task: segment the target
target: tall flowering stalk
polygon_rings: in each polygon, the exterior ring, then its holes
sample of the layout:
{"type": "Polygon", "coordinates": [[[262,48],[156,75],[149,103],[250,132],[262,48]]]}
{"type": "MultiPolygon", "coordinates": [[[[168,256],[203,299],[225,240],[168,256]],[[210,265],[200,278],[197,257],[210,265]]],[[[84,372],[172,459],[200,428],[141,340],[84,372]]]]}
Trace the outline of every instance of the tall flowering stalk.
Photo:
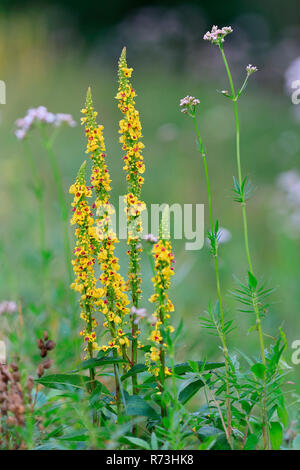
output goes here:
{"type": "MultiPolygon", "coordinates": [[[[94,218],[87,200],[92,196],[92,191],[86,184],[85,174],[86,162],[84,162],[79,171],[75,182],[70,188],[70,193],[74,195],[72,205],[73,215],[71,220],[71,224],[76,226],[75,232],[76,240],[76,245],[74,251],[75,258],[72,262],[75,276],[75,281],[71,284],[71,288],[80,293],[80,297],[81,317],[85,325],[80,335],[84,337],[84,341],[86,345],[84,349],[87,357],[93,358],[93,352],[100,349],[96,339],[95,329],[97,324],[94,314],[99,304],[99,299],[101,295],[101,290],[96,287],[96,280],[94,272],[96,235],[94,225],[94,218]]],[[[90,369],[92,383],[95,380],[95,374],[94,369],[90,369]]]]}
{"type": "MultiPolygon", "coordinates": [[[[133,69],[127,67],[126,54],[126,48],[124,48],[119,59],[119,89],[116,97],[119,101],[118,106],[124,117],[120,122],[120,142],[125,153],[123,158],[125,163],[124,168],[127,174],[126,176],[128,187],[128,192],[125,197],[128,232],[128,245],[129,265],[128,282],[133,306],[138,309],[141,292],[140,263],[140,250],[139,246],[140,234],[142,230],[141,213],[145,208],[145,204],[140,199],[142,185],[144,181],[143,175],[145,168],[143,157],[141,151],[145,146],[140,140],[142,136],[139,113],[135,108],[135,103],[134,99],[136,94],[129,79],[130,79],[133,69]]],[[[131,316],[132,344],[131,361],[133,365],[137,363],[138,337],[138,329],[135,310],[133,309],[131,316]]],[[[136,376],[133,376],[133,393],[137,394],[137,381],[136,376]]]]}
{"type": "MultiPolygon", "coordinates": [[[[257,281],[254,275],[254,271],[250,253],[248,231],[248,227],[246,207],[246,202],[249,195],[249,186],[247,182],[247,178],[242,176],[240,142],[240,129],[238,109],[238,100],[247,85],[248,79],[253,73],[257,71],[256,67],[249,64],[246,68],[246,77],[239,91],[236,92],[231,73],[225,54],[223,45],[225,37],[233,31],[231,27],[218,28],[217,26],[213,26],[212,30],[204,35],[204,39],[219,47],[227,74],[230,86],[230,93],[225,90],[221,93],[233,102],[235,120],[236,136],[236,156],[238,176],[238,180],[234,180],[234,189],[236,196],[236,201],[241,203],[242,213],[245,249],[249,272],[249,288],[251,292],[251,299],[253,308],[256,318],[256,328],[258,333],[260,346],[262,364],[266,370],[267,363],[265,353],[264,340],[261,322],[261,314],[259,306],[259,302],[257,288],[257,281]]],[[[269,447],[268,428],[268,419],[266,405],[266,375],[264,378],[265,387],[263,406],[263,435],[265,448],[269,447]]]]}
{"type": "MultiPolygon", "coordinates": [[[[87,146],[86,153],[89,154],[92,161],[91,188],[94,192],[96,197],[95,202],[93,206],[96,210],[96,221],[95,230],[97,257],[101,270],[100,280],[103,287],[101,290],[101,298],[99,301],[99,307],[105,318],[104,327],[108,329],[110,333],[110,339],[107,345],[104,345],[100,348],[104,351],[112,349],[115,357],[120,356],[127,358],[126,348],[130,345],[124,329],[125,323],[125,316],[130,312],[128,307],[129,301],[126,292],[126,284],[123,278],[119,272],[119,261],[115,254],[115,246],[119,241],[112,227],[111,215],[115,212],[109,201],[110,197],[110,177],[106,162],[106,150],[103,133],[103,126],[96,123],[97,112],[94,111],[90,87],[87,93],[86,103],[85,107],[82,111],[83,115],[82,122],[85,126],[85,132],[87,140],[87,146]]],[[[120,405],[120,389],[118,369],[117,363],[115,366],[116,392],[117,406],[119,411],[120,405]]]]}
{"type": "Polygon", "coordinates": [[[181,111],[191,117],[193,121],[198,141],[198,147],[202,157],[204,168],[206,182],[208,201],[210,227],[210,231],[208,235],[210,243],[211,252],[214,260],[218,301],[218,306],[220,314],[220,325],[214,320],[214,324],[217,328],[218,335],[220,339],[224,353],[226,376],[226,392],[227,396],[226,400],[227,412],[227,425],[226,434],[229,445],[232,447],[231,429],[231,414],[230,391],[230,361],[227,344],[226,333],[232,323],[225,321],[224,311],[221,288],[218,257],[218,243],[220,235],[218,221],[214,222],[211,191],[210,186],[210,181],[207,163],[206,154],[196,116],[196,109],[200,102],[201,101],[191,96],[187,96],[180,101],[181,111]]]}
{"type": "MultiPolygon", "coordinates": [[[[171,375],[171,370],[166,364],[166,356],[168,351],[167,340],[167,335],[174,331],[174,327],[170,324],[171,312],[174,312],[174,306],[167,292],[170,287],[171,282],[171,278],[174,274],[174,266],[175,260],[168,234],[162,225],[160,237],[154,244],[152,251],[154,276],[152,279],[154,287],[155,293],[150,297],[149,301],[157,306],[153,314],[154,319],[153,326],[149,339],[152,344],[149,353],[146,353],[146,362],[149,372],[153,373],[156,378],[160,392],[164,391],[166,376],[171,375]]],[[[166,416],[167,412],[166,406],[162,404],[161,409],[162,417],[166,416]]]]}
{"type": "Polygon", "coordinates": [[[60,113],[55,114],[51,112],[44,106],[29,109],[24,117],[17,120],[15,134],[19,141],[24,141],[25,149],[27,155],[30,163],[35,181],[35,193],[40,205],[40,238],[42,257],[46,264],[49,255],[45,248],[46,247],[45,230],[45,224],[43,212],[43,184],[38,174],[37,169],[29,148],[28,137],[33,128],[38,128],[41,133],[43,144],[47,152],[57,189],[58,199],[60,207],[63,231],[63,239],[66,268],[67,273],[70,283],[72,279],[71,252],[68,225],[68,211],[67,206],[61,173],[59,168],[53,148],[53,140],[63,124],[73,127],[76,126],[76,123],[70,114],[60,113]],[[49,135],[47,129],[50,126],[53,130],[49,135]]]}

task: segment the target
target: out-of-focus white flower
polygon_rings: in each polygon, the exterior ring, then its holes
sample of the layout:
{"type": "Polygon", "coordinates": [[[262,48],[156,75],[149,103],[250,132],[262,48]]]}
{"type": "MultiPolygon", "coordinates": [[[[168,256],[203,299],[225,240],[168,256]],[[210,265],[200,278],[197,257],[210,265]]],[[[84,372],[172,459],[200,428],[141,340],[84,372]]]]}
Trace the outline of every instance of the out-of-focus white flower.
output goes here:
{"type": "Polygon", "coordinates": [[[280,174],[277,180],[277,183],[280,189],[285,192],[288,201],[293,204],[300,205],[300,176],[298,172],[294,170],[289,170],[291,171],[284,172],[280,174]]]}
{"type": "Polygon", "coordinates": [[[134,305],[131,309],[131,314],[136,315],[136,319],[134,321],[135,324],[138,324],[140,321],[141,320],[147,317],[147,312],[145,308],[136,308],[134,305]]]}
{"type": "Polygon", "coordinates": [[[300,173],[296,170],[290,170],[280,174],[277,179],[277,190],[272,203],[274,211],[280,219],[280,222],[277,224],[280,229],[284,231],[289,238],[299,238],[300,230],[300,173]]]}
{"type": "MultiPolygon", "coordinates": [[[[231,232],[227,229],[222,227],[220,227],[218,231],[217,239],[217,243],[218,245],[221,244],[228,243],[232,238],[231,232]]],[[[211,244],[209,238],[206,238],[206,243],[208,247],[211,244]]]]}
{"type": "Polygon", "coordinates": [[[158,242],[158,238],[154,236],[154,235],[150,233],[151,234],[147,234],[144,236],[144,240],[148,242],[153,244],[158,242]]]}
{"type": "Polygon", "coordinates": [[[214,25],[211,30],[206,33],[203,37],[204,40],[209,41],[213,44],[218,45],[219,45],[224,42],[224,38],[229,34],[233,32],[233,30],[231,26],[227,26],[220,28],[219,27],[214,25]]]}
{"type": "Polygon", "coordinates": [[[20,140],[23,140],[26,136],[27,132],[33,127],[35,123],[44,123],[53,125],[54,127],[58,127],[64,123],[71,127],[75,127],[76,123],[73,118],[70,114],[60,113],[55,114],[51,112],[49,112],[45,106],[40,106],[37,108],[32,108],[28,110],[26,116],[22,118],[16,120],[15,124],[17,128],[15,132],[16,137],[20,140]]]}
{"type": "Polygon", "coordinates": [[[300,80],[300,57],[297,57],[297,58],[293,60],[287,69],[285,73],[285,87],[288,94],[290,94],[293,90],[293,83],[298,80],[300,80]]]}
{"type": "Polygon", "coordinates": [[[0,315],[4,313],[6,313],[11,314],[16,312],[17,310],[17,303],[13,301],[2,301],[0,304],[0,315]]]}

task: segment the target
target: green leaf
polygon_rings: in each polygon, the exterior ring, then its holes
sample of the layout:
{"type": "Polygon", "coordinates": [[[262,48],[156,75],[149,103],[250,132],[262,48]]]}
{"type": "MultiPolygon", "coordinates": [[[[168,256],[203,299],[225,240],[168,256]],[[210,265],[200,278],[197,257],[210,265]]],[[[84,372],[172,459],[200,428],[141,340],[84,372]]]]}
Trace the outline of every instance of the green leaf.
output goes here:
{"type": "Polygon", "coordinates": [[[148,443],[144,440],[139,438],[128,436],[124,436],[124,440],[125,439],[129,442],[135,445],[136,446],[146,450],[150,450],[150,447],[148,443]]]}
{"type": "Polygon", "coordinates": [[[282,442],[283,436],[282,428],[280,423],[278,422],[271,422],[270,425],[270,438],[273,451],[274,450],[278,450],[280,447],[282,442]]]}
{"type": "Polygon", "coordinates": [[[79,366],[77,370],[82,370],[94,368],[102,366],[106,366],[108,365],[121,363],[128,362],[122,358],[104,357],[106,358],[92,358],[82,362],[79,366]]]}
{"type": "Polygon", "coordinates": [[[45,386],[46,387],[66,391],[76,391],[80,389],[85,389],[88,383],[90,383],[90,379],[89,377],[76,374],[53,374],[51,375],[47,375],[34,381],[45,386]]]}
{"type": "Polygon", "coordinates": [[[284,406],[278,406],[277,409],[277,413],[280,420],[280,421],[284,427],[286,427],[288,426],[289,418],[288,414],[284,406]]]}
{"type": "MultiPolygon", "coordinates": [[[[224,363],[218,362],[213,363],[200,361],[193,361],[193,365],[197,364],[199,370],[205,371],[209,370],[213,370],[219,368],[224,367],[224,363]]],[[[134,366],[120,378],[122,381],[134,375],[147,371],[147,367],[143,364],[138,364],[134,366]]],[[[190,365],[188,361],[184,363],[176,364],[174,368],[175,374],[182,375],[189,372],[194,372],[190,365]]],[[[154,381],[156,379],[152,376],[147,379],[147,383],[154,381]]],[[[170,376],[165,377],[169,378],[170,376]]]]}
{"type": "Polygon", "coordinates": [[[248,434],[244,448],[244,450],[255,450],[258,443],[258,436],[254,434],[248,433],[248,434]]]}
{"type": "Polygon", "coordinates": [[[159,448],[157,437],[154,431],[153,431],[151,435],[151,450],[158,450],[159,448]]]}
{"type": "Polygon", "coordinates": [[[186,384],[183,389],[181,389],[178,396],[179,400],[183,405],[187,403],[205,384],[204,383],[201,379],[200,379],[192,381],[186,384]]]}
{"type": "Polygon", "coordinates": [[[68,441],[78,441],[87,441],[89,438],[87,431],[80,431],[76,432],[77,431],[58,437],[59,440],[68,441]]]}
{"type": "Polygon", "coordinates": [[[139,396],[136,395],[126,396],[127,415],[134,416],[143,416],[154,419],[158,419],[160,417],[159,416],[156,412],[144,399],[139,396]]]}
{"type": "Polygon", "coordinates": [[[129,371],[122,375],[121,380],[122,381],[123,381],[128,378],[140,373],[147,371],[147,366],[146,366],[143,364],[136,364],[136,365],[132,367],[129,371]]]}
{"type": "Polygon", "coordinates": [[[205,442],[209,439],[209,443],[213,437],[215,440],[215,444],[214,442],[211,448],[211,449],[216,450],[225,450],[230,449],[229,445],[227,441],[225,432],[213,426],[203,425],[197,433],[200,439],[205,442]]]}
{"type": "Polygon", "coordinates": [[[248,274],[248,284],[250,289],[255,290],[257,286],[258,282],[254,275],[249,271],[248,274]]]}
{"type": "Polygon", "coordinates": [[[262,379],[264,378],[265,370],[266,372],[266,367],[261,363],[255,363],[251,368],[251,370],[257,378],[262,379]]]}
{"type": "MultiPolygon", "coordinates": [[[[224,362],[217,362],[211,363],[213,362],[193,361],[198,363],[199,370],[206,371],[208,371],[223,367],[224,367],[224,362]]],[[[174,368],[175,373],[178,375],[182,375],[188,372],[193,372],[193,371],[188,362],[177,364],[176,364],[174,368]]]]}

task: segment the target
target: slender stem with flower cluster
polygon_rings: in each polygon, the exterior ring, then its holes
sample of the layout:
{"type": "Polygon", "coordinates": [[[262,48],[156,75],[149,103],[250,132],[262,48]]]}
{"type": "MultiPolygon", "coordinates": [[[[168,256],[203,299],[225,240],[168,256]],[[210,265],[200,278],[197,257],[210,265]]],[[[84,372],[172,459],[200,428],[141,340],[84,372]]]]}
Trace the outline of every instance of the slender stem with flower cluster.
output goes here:
{"type": "MultiPolygon", "coordinates": [[[[53,143],[54,137],[63,123],[73,127],[77,125],[70,114],[60,113],[55,114],[48,111],[45,105],[29,109],[25,117],[21,118],[16,121],[16,127],[15,134],[18,139],[24,141],[25,149],[27,155],[31,166],[32,172],[35,182],[35,193],[40,205],[40,211],[39,215],[40,221],[40,235],[41,251],[44,264],[46,264],[47,256],[45,238],[45,224],[42,205],[43,190],[43,186],[34,161],[31,154],[27,140],[29,132],[35,127],[38,127],[41,133],[43,144],[45,147],[52,169],[57,189],[63,228],[64,249],[66,270],[70,284],[72,280],[71,258],[70,243],[67,218],[68,212],[63,184],[61,175],[53,149],[53,143]],[[47,125],[54,128],[50,137],[46,130],[47,125]]],[[[69,299],[73,302],[73,296],[69,299]]]]}
{"type": "MultiPolygon", "coordinates": [[[[230,401],[229,368],[230,363],[226,338],[225,327],[225,322],[221,289],[219,269],[218,258],[218,234],[217,232],[213,248],[212,247],[215,266],[217,292],[219,303],[221,323],[221,332],[220,338],[222,343],[224,354],[226,378],[226,390],[227,396],[226,400],[227,408],[227,424],[228,428],[227,432],[227,436],[229,444],[232,448],[231,427],[231,405],[230,401]]],[[[206,155],[197,120],[194,114],[193,119],[199,142],[201,154],[202,155],[205,173],[207,190],[210,222],[211,234],[214,234],[214,226],[215,226],[213,217],[212,200],[210,186],[210,182],[207,164],[206,155]]]]}
{"type": "MultiPolygon", "coordinates": [[[[229,66],[222,46],[219,46],[228,76],[231,88],[233,99],[236,128],[236,149],[238,173],[239,185],[241,187],[243,182],[241,166],[240,145],[240,131],[238,111],[237,103],[237,99],[229,66]]],[[[241,204],[242,208],[242,214],[244,230],[244,239],[246,255],[248,263],[249,271],[254,276],[254,272],[251,258],[249,245],[248,228],[245,197],[243,191],[241,204]]],[[[265,350],[263,334],[259,309],[258,306],[257,295],[254,290],[252,299],[254,311],[256,316],[256,327],[258,332],[261,355],[263,365],[266,366],[265,350]]],[[[264,375],[264,389],[263,412],[263,431],[265,446],[267,449],[268,445],[268,420],[266,406],[266,383],[265,372],[264,375]]]]}
{"type": "Polygon", "coordinates": [[[211,251],[214,259],[217,291],[221,322],[221,327],[218,332],[224,353],[226,380],[226,392],[227,396],[226,400],[227,414],[227,424],[228,428],[226,434],[230,446],[232,449],[231,426],[231,405],[230,401],[229,366],[230,363],[226,338],[224,314],[220,280],[218,258],[218,230],[216,234],[216,230],[213,216],[212,199],[206,154],[196,116],[196,107],[200,104],[199,100],[191,96],[187,96],[181,100],[180,105],[184,113],[192,117],[198,141],[199,150],[201,154],[203,162],[206,182],[208,201],[209,215],[210,225],[211,251]]]}
{"type": "MultiPolygon", "coordinates": [[[[244,234],[244,241],[247,261],[248,263],[249,273],[254,277],[254,272],[250,252],[249,243],[245,193],[243,189],[244,181],[242,175],[240,145],[240,128],[237,102],[246,85],[249,76],[258,69],[251,65],[247,65],[247,77],[238,93],[236,93],[229,65],[228,64],[223,47],[224,37],[233,31],[231,27],[224,27],[220,29],[216,26],[213,26],[212,31],[205,34],[203,39],[210,41],[219,47],[228,77],[231,91],[231,96],[225,91],[222,93],[233,101],[236,132],[236,150],[238,177],[239,188],[241,189],[240,194],[242,210],[242,214],[244,234]]],[[[266,368],[266,363],[264,343],[263,334],[256,290],[254,288],[252,295],[252,303],[256,318],[256,327],[258,332],[261,354],[262,363],[266,368]]],[[[268,448],[268,419],[266,405],[266,382],[265,371],[264,374],[264,396],[262,406],[263,404],[263,435],[265,448],[268,448]]]]}
{"type": "Polygon", "coordinates": [[[69,232],[68,223],[68,213],[67,204],[65,198],[65,194],[63,182],[61,173],[57,163],[51,140],[48,135],[44,126],[43,123],[40,127],[44,146],[47,152],[56,185],[58,198],[61,214],[62,225],[63,231],[63,240],[65,260],[68,278],[70,283],[72,282],[71,255],[71,249],[69,232]]]}
{"type": "Polygon", "coordinates": [[[40,250],[43,268],[44,277],[45,277],[46,253],[46,237],[45,222],[43,202],[44,198],[44,186],[41,178],[39,177],[38,170],[27,139],[24,139],[24,144],[25,154],[28,160],[30,166],[32,179],[33,179],[33,190],[39,206],[38,215],[39,213],[39,232],[40,250]]]}

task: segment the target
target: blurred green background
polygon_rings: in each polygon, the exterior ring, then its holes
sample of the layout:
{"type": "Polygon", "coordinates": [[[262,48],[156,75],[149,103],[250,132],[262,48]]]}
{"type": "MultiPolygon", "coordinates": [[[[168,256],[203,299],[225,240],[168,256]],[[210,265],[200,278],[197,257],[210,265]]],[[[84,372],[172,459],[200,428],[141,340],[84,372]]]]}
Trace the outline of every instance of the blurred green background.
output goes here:
{"type": "MultiPolygon", "coordinates": [[[[22,144],[14,136],[14,121],[25,114],[28,108],[44,105],[51,111],[71,113],[78,124],[87,86],[92,85],[95,106],[104,125],[113,190],[112,202],[127,191],[118,140],[119,111],[114,97],[117,89],[117,60],[123,45],[127,45],[129,65],[134,67],[134,85],[138,93],[137,104],[142,119],[146,169],[143,197],[147,203],[206,203],[206,191],[203,170],[196,148],[192,122],[179,111],[179,99],[188,94],[200,97],[199,121],[206,147],[214,197],[214,210],[221,226],[230,231],[232,239],[220,247],[223,292],[228,293],[235,285],[233,274],[244,281],[247,271],[243,242],[240,208],[233,200],[232,179],[236,172],[233,110],[230,102],[216,91],[229,88],[218,49],[202,41],[203,34],[214,24],[231,24],[235,31],[226,41],[226,49],[236,83],[241,85],[248,62],[257,65],[260,71],[252,78],[240,104],[243,173],[249,177],[257,189],[248,205],[251,251],[257,276],[276,288],[263,330],[275,337],[281,324],[286,332],[288,345],[286,360],[291,367],[292,342],[300,338],[299,310],[300,306],[299,272],[300,258],[300,197],[297,185],[289,191],[280,184],[280,175],[289,170],[298,178],[300,149],[300,107],[291,103],[291,77],[300,79],[299,24],[299,5],[292,0],[284,10],[279,2],[254,2],[244,1],[226,2],[77,2],[0,2],[0,79],[6,82],[6,105],[0,106],[0,134],[1,150],[0,169],[1,265],[0,300],[15,300],[21,303],[24,324],[20,333],[17,328],[18,320],[12,316],[0,319],[2,337],[11,330],[12,352],[18,349],[28,358],[33,352],[36,335],[48,327],[59,345],[56,351],[56,367],[69,371],[79,359],[78,310],[68,305],[68,286],[63,258],[61,227],[55,187],[47,159],[37,132],[31,132],[30,141],[46,190],[45,208],[47,228],[47,244],[53,255],[49,270],[48,303],[44,302],[40,277],[41,263],[39,252],[37,204],[32,191],[32,177],[22,144]]],[[[216,360],[222,357],[218,343],[199,328],[199,317],[216,298],[214,272],[207,245],[200,251],[184,251],[184,240],[175,242],[176,274],[171,294],[176,306],[175,325],[183,318],[184,329],[177,353],[178,361],[205,357],[216,360]]],[[[72,129],[64,127],[54,145],[69,203],[68,190],[85,155],[84,131],[79,125],[72,129]]],[[[236,327],[230,338],[231,352],[242,350],[253,357],[258,355],[257,335],[248,331],[254,320],[237,311],[237,304],[226,294],[227,318],[234,318],[236,327]]],[[[144,255],[143,304],[151,312],[151,306],[147,300],[152,291],[150,270],[144,255]]],[[[123,275],[127,270],[126,243],[120,243],[118,250],[123,275]]],[[[292,373],[300,392],[300,365],[292,373]]]]}

